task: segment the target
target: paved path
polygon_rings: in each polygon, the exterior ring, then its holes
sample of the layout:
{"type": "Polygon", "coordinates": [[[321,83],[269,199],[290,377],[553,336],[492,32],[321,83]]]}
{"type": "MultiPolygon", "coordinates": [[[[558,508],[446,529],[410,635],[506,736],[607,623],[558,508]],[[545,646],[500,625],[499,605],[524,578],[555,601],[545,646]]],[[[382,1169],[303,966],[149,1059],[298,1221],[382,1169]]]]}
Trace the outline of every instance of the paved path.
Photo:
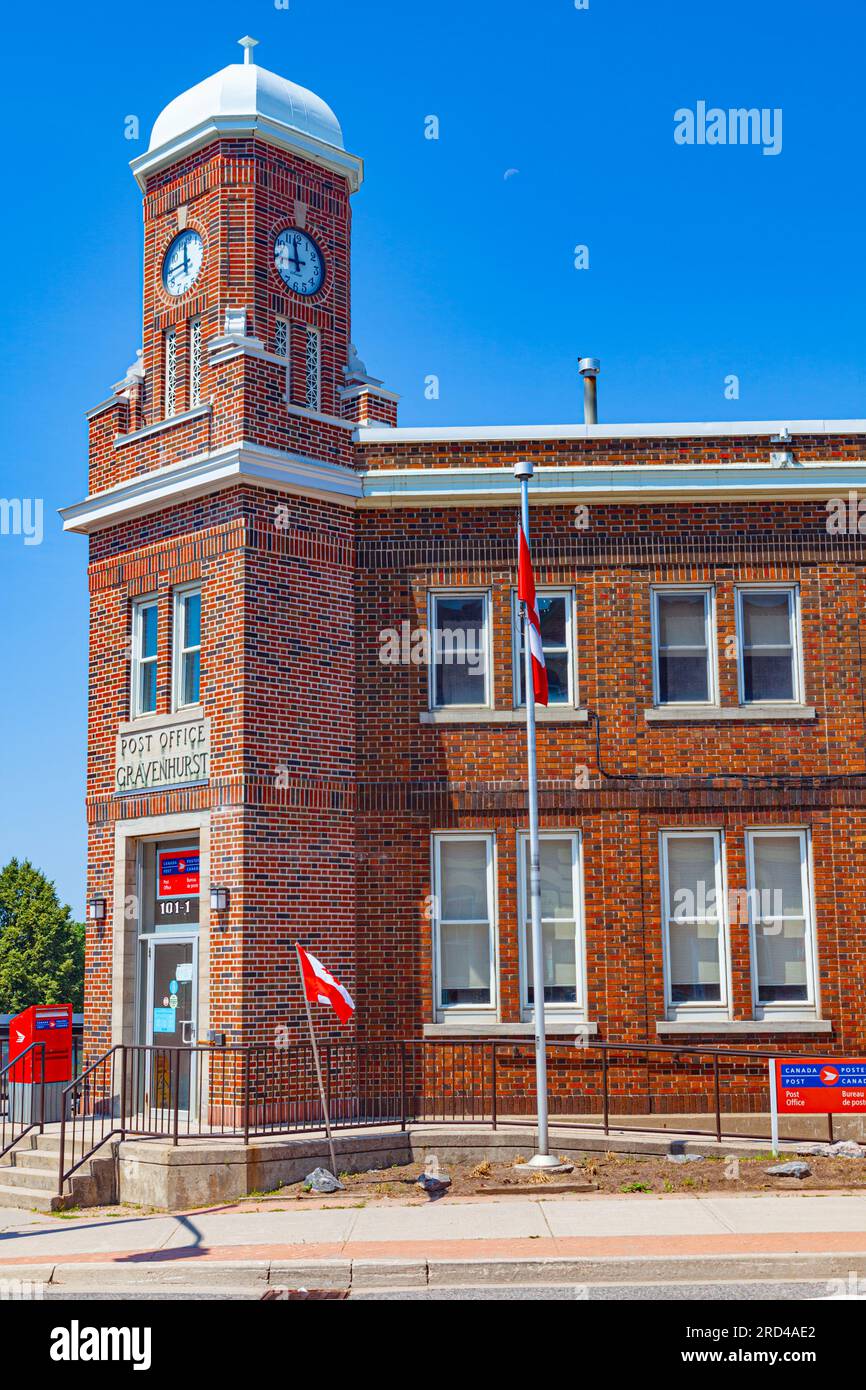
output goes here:
{"type": "Polygon", "coordinates": [[[866,1196],[787,1193],[778,1195],[598,1197],[447,1199],[432,1203],[313,1206],[274,1209],[264,1205],[206,1209],[182,1214],[148,1216],[112,1215],[66,1219],[12,1210],[0,1211],[0,1266],[98,1262],[332,1259],[471,1259],[603,1256],[775,1254],[819,1252],[866,1252],[866,1196]]]}

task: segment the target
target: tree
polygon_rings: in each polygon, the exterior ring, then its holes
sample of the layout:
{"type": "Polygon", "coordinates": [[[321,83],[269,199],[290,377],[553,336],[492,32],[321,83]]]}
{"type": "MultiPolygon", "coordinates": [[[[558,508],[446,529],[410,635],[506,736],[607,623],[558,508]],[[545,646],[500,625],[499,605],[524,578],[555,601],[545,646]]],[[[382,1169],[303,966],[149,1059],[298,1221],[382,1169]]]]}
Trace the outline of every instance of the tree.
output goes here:
{"type": "Polygon", "coordinates": [[[20,862],[13,857],[0,872],[0,1012],[17,1013],[31,1004],[71,1002],[75,1011],[83,1010],[84,956],[84,925],[72,920],[69,906],[60,904],[54,885],[27,860],[20,862]]]}

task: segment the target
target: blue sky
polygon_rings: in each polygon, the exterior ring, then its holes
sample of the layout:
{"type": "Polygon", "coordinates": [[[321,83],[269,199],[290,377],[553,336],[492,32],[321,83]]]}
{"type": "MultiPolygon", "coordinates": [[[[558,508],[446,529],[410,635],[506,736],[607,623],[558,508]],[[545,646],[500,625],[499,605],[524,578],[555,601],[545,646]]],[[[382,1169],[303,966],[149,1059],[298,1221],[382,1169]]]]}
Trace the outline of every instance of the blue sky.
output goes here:
{"type": "Polygon", "coordinates": [[[864,416],[866,387],[863,58],[866,18],[857,0],[591,0],[583,11],[570,0],[442,0],[430,6],[391,0],[296,0],[190,6],[151,0],[145,13],[101,3],[20,7],[6,39],[6,215],[1,224],[3,449],[0,496],[44,498],[43,544],[0,535],[0,864],[13,854],[30,857],[55,879],[62,896],[82,912],[85,874],[86,542],[60,532],[55,509],[86,493],[86,410],[106,396],[141,344],[141,202],[127,162],[142,152],[159,109],[184,88],[239,57],[234,41],[247,32],[259,38],[258,61],[320,93],[337,110],[349,148],[366,159],[366,183],[354,202],[354,332],[367,367],[402,394],[402,424],[558,422],[580,419],[577,355],[601,357],[600,419],[610,421],[864,416]],[[674,112],[702,101],[709,106],[782,109],[782,149],[774,157],[753,146],[679,146],[674,141],[674,112]],[[123,138],[128,115],[140,117],[141,140],[123,138]],[[589,247],[589,270],[574,269],[575,246],[589,247]],[[424,380],[440,377],[440,400],[425,400],[424,380]],[[425,116],[438,116],[440,139],[424,139],[425,116]],[[725,377],[739,376],[740,400],[725,399],[725,377]]]}

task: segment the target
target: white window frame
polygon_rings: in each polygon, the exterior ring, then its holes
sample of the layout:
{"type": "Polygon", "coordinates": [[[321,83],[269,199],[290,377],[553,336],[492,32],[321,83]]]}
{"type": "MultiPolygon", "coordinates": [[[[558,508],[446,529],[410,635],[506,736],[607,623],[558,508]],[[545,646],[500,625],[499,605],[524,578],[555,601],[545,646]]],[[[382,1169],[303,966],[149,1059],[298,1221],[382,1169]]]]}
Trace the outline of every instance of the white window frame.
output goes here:
{"type": "Polygon", "coordinates": [[[274,343],[274,354],[285,362],[284,401],[289,402],[291,398],[290,392],[291,388],[291,361],[292,327],[291,320],[279,315],[275,320],[274,343]],[[280,352],[280,336],[284,341],[285,350],[280,352]]]}
{"type": "Polygon", "coordinates": [[[735,591],[738,683],[738,699],[741,706],[762,705],[775,705],[783,707],[803,703],[803,656],[801,626],[799,586],[795,583],[761,583],[737,584],[735,591]],[[742,609],[743,594],[771,592],[786,593],[789,597],[789,629],[792,647],[793,683],[793,695],[790,699],[778,700],[745,701],[745,674],[744,625],[742,609]]]}
{"type": "Polygon", "coordinates": [[[189,399],[190,409],[201,403],[201,373],[203,361],[203,355],[202,320],[200,316],[192,319],[189,326],[189,399]]]}
{"type": "Polygon", "coordinates": [[[159,616],[158,599],[156,595],[141,596],[133,601],[131,613],[131,669],[130,714],[132,719],[149,717],[156,713],[156,708],[146,711],[141,709],[141,675],[144,665],[154,665],[158,671],[159,649],[159,616]],[[143,619],[144,612],[151,608],[155,609],[157,614],[157,654],[153,657],[144,658],[142,654],[144,624],[143,619]]]}
{"type": "MultiPolygon", "coordinates": [[[[546,586],[536,590],[537,597],[563,597],[566,601],[566,649],[568,660],[569,699],[561,703],[557,702],[551,707],[563,709],[577,708],[579,699],[577,683],[577,665],[574,616],[575,608],[574,588],[546,586]]],[[[512,610],[512,678],[513,708],[525,709],[525,701],[520,701],[520,680],[525,658],[521,653],[521,643],[523,627],[521,614],[522,606],[515,587],[511,592],[512,610]]]]}
{"type": "Polygon", "coordinates": [[[659,834],[661,902],[661,917],[666,1017],[670,1020],[692,1020],[717,1021],[730,1019],[731,979],[729,930],[727,906],[727,881],[724,831],[714,826],[663,829],[659,834]],[[713,838],[715,845],[714,858],[718,927],[720,997],[718,1001],[673,1001],[670,958],[670,945],[669,880],[667,847],[672,839],[696,838],[713,838]]]}
{"type": "Polygon", "coordinates": [[[458,588],[434,588],[428,591],[427,602],[428,660],[428,707],[431,711],[440,710],[457,710],[478,711],[492,708],[494,691],[493,672],[492,598],[490,589],[476,587],[458,588]],[[485,697],[483,701],[467,705],[447,704],[436,704],[435,640],[436,626],[436,606],[439,599],[450,598],[482,598],[484,606],[484,632],[486,649],[484,678],[485,688],[485,697]]]}
{"type": "Polygon", "coordinates": [[[321,405],[322,350],[321,335],[319,329],[310,325],[304,325],[304,364],[305,368],[304,379],[304,403],[307,410],[320,411],[321,405]],[[315,392],[310,392],[312,376],[311,371],[310,345],[311,341],[315,341],[315,392]]]}
{"type": "MultiPolygon", "coordinates": [[[[540,832],[540,840],[570,840],[572,845],[572,872],[575,921],[576,1001],[567,1003],[545,1002],[544,1007],[545,1018],[554,1020],[558,1023],[569,1022],[581,1023],[586,1021],[586,977],[583,854],[581,831],[576,829],[554,829],[540,832]]],[[[519,962],[521,1014],[523,1021],[532,1021],[535,1012],[529,1001],[529,947],[527,941],[531,926],[527,910],[526,851],[529,835],[525,830],[517,833],[519,962]]]]}
{"type": "Polygon", "coordinates": [[[754,1019],[809,1021],[816,1019],[819,1010],[817,954],[811,837],[808,827],[795,826],[753,826],[746,829],[746,865],[748,898],[749,934],[753,1011],[754,1019]],[[806,933],[805,952],[807,983],[807,1000],[762,1002],[759,998],[758,963],[755,912],[755,894],[754,845],[757,838],[776,838],[797,836],[800,840],[800,860],[803,903],[806,933]]]}
{"type": "Polygon", "coordinates": [[[164,334],[164,414],[166,419],[173,418],[177,413],[177,392],[178,340],[176,327],[169,327],[164,334]]]}
{"type": "Polygon", "coordinates": [[[433,914],[432,920],[433,986],[434,1013],[436,1022],[457,1017],[464,1023],[488,1023],[496,1019],[498,1010],[498,979],[499,971],[498,938],[497,855],[495,831],[434,831],[431,835],[431,875],[433,914]],[[441,977],[441,906],[442,900],[441,847],[444,842],[456,840],[483,841],[486,847],[486,866],[489,924],[490,998],[489,1004],[443,1004],[441,977]]]}
{"type": "Polygon", "coordinates": [[[173,591],[172,618],[172,707],[174,711],[199,707],[201,700],[193,704],[182,703],[182,680],[183,658],[185,653],[198,650],[200,663],[202,647],[201,641],[197,646],[185,646],[185,637],[183,613],[183,599],[197,592],[201,599],[202,587],[200,583],[193,583],[177,587],[173,591]]]}
{"type": "Polygon", "coordinates": [[[711,584],[678,584],[674,585],[653,585],[651,589],[651,623],[653,670],[653,703],[658,708],[684,707],[706,708],[718,705],[718,673],[716,629],[716,607],[715,586],[711,584]],[[708,699],[700,701],[662,701],[660,696],[659,641],[659,623],[658,608],[659,598],[685,594],[693,595],[699,592],[705,596],[705,629],[708,657],[708,699]]]}

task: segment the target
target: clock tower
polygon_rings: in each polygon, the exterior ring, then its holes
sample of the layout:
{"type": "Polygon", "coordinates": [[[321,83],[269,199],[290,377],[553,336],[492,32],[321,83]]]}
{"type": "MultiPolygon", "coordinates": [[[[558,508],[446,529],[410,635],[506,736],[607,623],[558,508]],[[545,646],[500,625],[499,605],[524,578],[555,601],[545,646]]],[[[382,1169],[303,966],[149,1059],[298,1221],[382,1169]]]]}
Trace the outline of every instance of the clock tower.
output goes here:
{"type": "MultiPolygon", "coordinates": [[[[346,150],[337,117],[320,97],[253,62],[254,39],[243,38],[244,57],[169,102],[154,124],[149,147],[132,165],[144,205],[143,343],[134,365],[90,416],[89,496],[63,511],[65,527],[89,534],[91,607],[88,765],[89,903],[86,1016],[90,1057],[119,1041],[149,1046],[259,1042],[295,1036],[301,1020],[294,942],[321,953],[350,988],[355,988],[355,505],[362,492],[354,437],[358,423],[395,424],[397,398],[367,373],[351,342],[351,196],[362,183],[363,161],[346,150]]],[[[195,1107],[194,1061],[180,1106],[195,1107]]]]}
{"type": "Polygon", "coordinates": [[[321,98],[252,62],[255,39],[244,38],[244,62],[228,66],[170,102],[154,124],[149,150],[131,166],[144,195],[144,369],[148,390],[141,404],[143,421],[182,415],[219,396],[218,437],[227,439],[241,430],[248,442],[298,449],[331,463],[351,463],[351,438],[343,422],[342,398],[350,341],[350,196],[362,183],[363,161],[345,151],[340,124],[321,98]],[[287,412],[267,407],[285,403],[287,412]]]}

